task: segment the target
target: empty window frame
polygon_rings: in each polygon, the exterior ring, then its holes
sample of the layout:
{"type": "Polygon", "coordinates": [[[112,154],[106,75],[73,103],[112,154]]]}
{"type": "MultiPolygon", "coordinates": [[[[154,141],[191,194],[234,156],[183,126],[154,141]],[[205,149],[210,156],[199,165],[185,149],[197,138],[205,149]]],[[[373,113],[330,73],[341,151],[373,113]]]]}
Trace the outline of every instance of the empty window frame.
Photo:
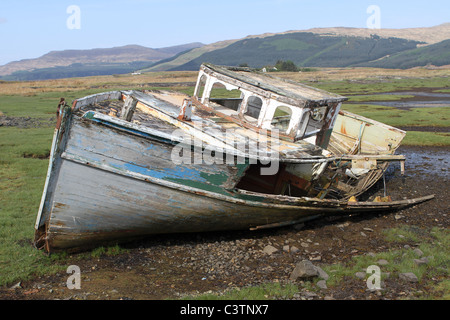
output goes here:
{"type": "Polygon", "coordinates": [[[287,132],[287,131],[289,127],[292,115],[292,110],[290,107],[284,106],[279,106],[275,111],[271,122],[271,126],[273,129],[277,129],[283,132],[287,132]]]}
{"type": "Polygon", "coordinates": [[[246,109],[244,115],[246,120],[253,122],[257,121],[259,117],[263,104],[263,103],[262,99],[256,96],[250,96],[247,101],[246,109]]]}

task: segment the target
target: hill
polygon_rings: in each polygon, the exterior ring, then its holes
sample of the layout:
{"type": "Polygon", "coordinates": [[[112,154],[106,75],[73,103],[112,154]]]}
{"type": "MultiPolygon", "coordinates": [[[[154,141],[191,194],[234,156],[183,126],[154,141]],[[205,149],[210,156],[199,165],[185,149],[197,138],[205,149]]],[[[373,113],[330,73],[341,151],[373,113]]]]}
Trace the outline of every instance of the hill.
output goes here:
{"type": "Polygon", "coordinates": [[[434,65],[435,66],[450,65],[450,39],[435,44],[406,51],[384,57],[378,60],[363,64],[363,66],[386,68],[394,68],[405,69],[420,66],[434,65]]]}
{"type": "Polygon", "coordinates": [[[371,62],[409,49],[436,44],[450,38],[450,22],[435,27],[425,28],[391,29],[335,28],[318,28],[301,31],[289,31],[281,33],[267,33],[260,35],[248,36],[242,39],[223,41],[201,47],[156,64],[144,71],[185,70],[196,70],[201,62],[208,62],[220,64],[237,65],[243,62],[256,67],[261,67],[265,64],[273,64],[279,59],[292,60],[302,66],[348,66],[371,62]],[[262,55],[271,55],[266,60],[262,55]]]}
{"type": "Polygon", "coordinates": [[[306,30],[251,35],[241,39],[226,40],[207,45],[192,43],[178,46],[156,49],[135,45],[102,49],[54,51],[35,59],[31,59],[12,62],[0,67],[0,80],[36,80],[129,73],[138,70],[142,72],[190,70],[198,70],[201,63],[206,62],[222,65],[236,66],[243,64],[258,68],[268,65],[274,65],[278,60],[293,61],[298,67],[343,67],[366,66],[389,68],[408,68],[432,64],[437,66],[450,64],[449,50],[450,22],[438,26],[426,28],[392,29],[338,28],[317,28],[306,30]]]}
{"type": "Polygon", "coordinates": [[[204,62],[234,66],[245,64],[251,67],[256,68],[274,64],[279,60],[291,60],[299,67],[345,67],[362,64],[379,59],[386,56],[416,48],[422,42],[395,38],[381,38],[375,35],[367,38],[344,36],[325,36],[317,34],[300,32],[270,36],[270,37],[247,39],[236,42],[224,48],[205,53],[198,57],[182,65],[176,67],[170,70],[196,70],[204,62]]]}
{"type": "Polygon", "coordinates": [[[110,48],[102,48],[87,50],[75,50],[53,51],[35,59],[29,59],[12,62],[0,67],[0,75],[3,79],[12,80],[32,80],[58,78],[65,76],[78,76],[97,75],[130,72],[147,67],[162,59],[166,59],[183,52],[199,47],[204,45],[200,43],[192,43],[177,46],[155,49],[149,48],[137,45],[132,45],[110,48]]]}

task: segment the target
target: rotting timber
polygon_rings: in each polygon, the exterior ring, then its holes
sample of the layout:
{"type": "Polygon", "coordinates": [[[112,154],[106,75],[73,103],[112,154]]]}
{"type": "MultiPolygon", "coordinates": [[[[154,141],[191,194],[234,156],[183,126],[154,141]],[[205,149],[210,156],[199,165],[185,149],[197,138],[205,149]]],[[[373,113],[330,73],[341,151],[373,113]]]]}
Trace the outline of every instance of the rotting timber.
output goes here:
{"type": "Polygon", "coordinates": [[[243,68],[234,68],[202,64],[193,97],[178,92],[158,91],[116,91],[97,94],[78,99],[69,107],[62,99],[52,145],[48,171],[35,227],[35,246],[50,252],[61,250],[78,250],[106,243],[124,241],[152,234],[213,231],[218,230],[253,230],[289,225],[324,216],[377,211],[396,210],[430,200],[434,196],[396,201],[387,197],[367,202],[357,201],[357,197],[365,192],[382,177],[390,162],[399,160],[403,172],[405,157],[394,154],[406,132],[378,122],[339,110],[345,97],[243,68]]]}

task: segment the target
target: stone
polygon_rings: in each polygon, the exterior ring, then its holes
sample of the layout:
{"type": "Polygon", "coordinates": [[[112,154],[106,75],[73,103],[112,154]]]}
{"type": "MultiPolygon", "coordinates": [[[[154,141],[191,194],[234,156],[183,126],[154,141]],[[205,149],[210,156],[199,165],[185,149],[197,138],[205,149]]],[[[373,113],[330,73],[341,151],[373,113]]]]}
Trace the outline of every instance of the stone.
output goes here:
{"type": "Polygon", "coordinates": [[[400,273],[399,276],[400,279],[405,281],[412,282],[418,282],[418,278],[417,277],[414,273],[410,272],[406,273],[400,273]]]}
{"type": "Polygon", "coordinates": [[[309,244],[305,242],[301,242],[301,246],[305,248],[308,248],[309,246],[309,244]]]}
{"type": "Polygon", "coordinates": [[[326,282],[325,280],[321,280],[319,281],[318,281],[316,285],[321,289],[327,289],[326,282]]]}
{"type": "Polygon", "coordinates": [[[388,265],[389,263],[388,261],[384,259],[381,259],[377,261],[377,264],[383,266],[388,265]]]}
{"type": "Polygon", "coordinates": [[[301,250],[300,249],[294,246],[293,245],[290,249],[290,252],[293,253],[297,253],[301,250]]]}
{"type": "Polygon", "coordinates": [[[319,276],[319,272],[315,266],[308,260],[304,260],[300,262],[299,262],[291,273],[290,278],[291,281],[295,281],[299,278],[310,278],[319,276]]]}
{"type": "Polygon", "coordinates": [[[429,263],[429,259],[425,257],[420,258],[422,259],[415,259],[413,260],[415,264],[419,265],[418,266],[427,264],[429,263]]]}
{"type": "Polygon", "coordinates": [[[317,266],[315,266],[315,267],[319,274],[319,277],[323,279],[323,280],[327,280],[329,279],[329,275],[321,268],[317,266]]]}
{"type": "Polygon", "coordinates": [[[264,247],[263,252],[269,255],[273,255],[272,254],[277,252],[278,250],[278,249],[270,245],[266,245],[268,246],[264,247]]]}
{"type": "Polygon", "coordinates": [[[303,295],[306,297],[304,298],[311,299],[316,298],[318,295],[316,293],[307,291],[305,292],[303,292],[303,295]]]}
{"type": "Polygon", "coordinates": [[[9,288],[12,289],[21,289],[22,287],[21,286],[21,282],[19,282],[17,283],[11,287],[9,288]]]}
{"type": "Polygon", "coordinates": [[[289,245],[285,245],[284,247],[283,245],[283,251],[285,252],[289,252],[290,250],[290,249],[289,245]]]}
{"type": "Polygon", "coordinates": [[[355,276],[360,279],[365,279],[366,277],[366,273],[364,272],[357,272],[356,271],[355,276]]]}
{"type": "Polygon", "coordinates": [[[422,257],[424,253],[419,249],[417,248],[412,251],[419,257],[422,257]]]}

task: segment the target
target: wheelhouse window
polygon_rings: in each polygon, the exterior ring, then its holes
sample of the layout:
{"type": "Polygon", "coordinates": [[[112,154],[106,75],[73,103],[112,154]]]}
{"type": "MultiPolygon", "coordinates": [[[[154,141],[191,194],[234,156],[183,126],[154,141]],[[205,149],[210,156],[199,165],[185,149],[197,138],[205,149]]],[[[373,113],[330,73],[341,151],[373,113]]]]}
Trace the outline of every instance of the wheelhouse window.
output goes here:
{"type": "Polygon", "coordinates": [[[203,96],[204,90],[205,90],[206,80],[206,76],[204,75],[202,75],[200,79],[197,87],[196,88],[196,92],[195,90],[194,96],[200,101],[203,96]]]}
{"type": "Polygon", "coordinates": [[[274,116],[271,123],[271,127],[279,130],[285,132],[288,130],[292,115],[292,111],[290,107],[284,106],[279,106],[275,111],[274,116]]]}
{"type": "Polygon", "coordinates": [[[209,97],[209,101],[226,108],[231,110],[238,111],[243,99],[242,98],[242,93],[239,89],[227,90],[223,84],[219,83],[215,83],[213,86],[209,97]]]}
{"type": "Polygon", "coordinates": [[[318,134],[321,130],[324,124],[324,120],[326,115],[328,111],[328,106],[315,106],[312,108],[303,112],[300,122],[298,131],[297,132],[295,140],[304,139],[318,134]]]}
{"type": "Polygon", "coordinates": [[[247,103],[246,110],[244,114],[246,120],[251,121],[253,122],[258,120],[262,107],[263,103],[262,99],[258,97],[254,96],[250,96],[247,103]]]}

